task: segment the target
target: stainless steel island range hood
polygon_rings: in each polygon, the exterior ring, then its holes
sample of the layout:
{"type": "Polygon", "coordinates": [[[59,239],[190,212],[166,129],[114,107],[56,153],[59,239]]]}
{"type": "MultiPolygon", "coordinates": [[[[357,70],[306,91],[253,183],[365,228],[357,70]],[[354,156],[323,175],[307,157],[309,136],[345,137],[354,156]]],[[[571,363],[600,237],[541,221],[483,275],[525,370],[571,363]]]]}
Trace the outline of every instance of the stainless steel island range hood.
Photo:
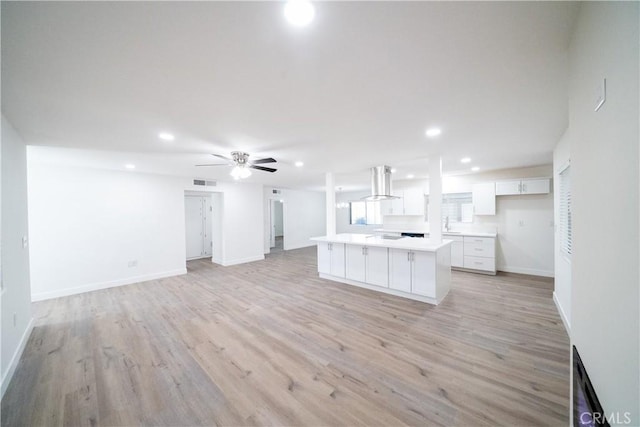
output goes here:
{"type": "Polygon", "coordinates": [[[371,184],[372,186],[371,195],[363,198],[364,200],[377,201],[383,200],[398,199],[399,197],[391,195],[392,190],[391,183],[391,167],[387,166],[378,166],[371,168],[371,184]]]}

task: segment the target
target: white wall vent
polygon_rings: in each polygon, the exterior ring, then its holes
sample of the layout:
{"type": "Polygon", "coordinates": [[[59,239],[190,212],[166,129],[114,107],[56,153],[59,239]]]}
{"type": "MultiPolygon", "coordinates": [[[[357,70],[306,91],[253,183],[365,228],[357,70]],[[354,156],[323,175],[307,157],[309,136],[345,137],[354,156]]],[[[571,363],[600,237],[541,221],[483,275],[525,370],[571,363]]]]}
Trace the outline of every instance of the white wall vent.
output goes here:
{"type": "Polygon", "coordinates": [[[218,182],[214,181],[202,180],[198,179],[194,179],[193,181],[193,185],[200,186],[216,186],[218,182]]]}

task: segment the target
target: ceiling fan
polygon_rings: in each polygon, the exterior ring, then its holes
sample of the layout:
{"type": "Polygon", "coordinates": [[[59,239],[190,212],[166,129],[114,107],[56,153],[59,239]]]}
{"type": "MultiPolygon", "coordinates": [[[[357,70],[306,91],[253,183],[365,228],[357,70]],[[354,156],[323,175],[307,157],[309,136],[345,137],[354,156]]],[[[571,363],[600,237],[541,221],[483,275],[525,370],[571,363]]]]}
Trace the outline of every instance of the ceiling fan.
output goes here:
{"type": "Polygon", "coordinates": [[[228,163],[220,164],[201,164],[195,166],[234,166],[231,172],[231,176],[235,179],[248,178],[251,174],[250,168],[272,173],[277,171],[277,169],[263,166],[258,166],[259,164],[274,163],[277,161],[272,158],[264,158],[251,161],[249,159],[249,153],[238,151],[231,152],[231,157],[217,154],[211,154],[214,156],[226,160],[228,163]]]}

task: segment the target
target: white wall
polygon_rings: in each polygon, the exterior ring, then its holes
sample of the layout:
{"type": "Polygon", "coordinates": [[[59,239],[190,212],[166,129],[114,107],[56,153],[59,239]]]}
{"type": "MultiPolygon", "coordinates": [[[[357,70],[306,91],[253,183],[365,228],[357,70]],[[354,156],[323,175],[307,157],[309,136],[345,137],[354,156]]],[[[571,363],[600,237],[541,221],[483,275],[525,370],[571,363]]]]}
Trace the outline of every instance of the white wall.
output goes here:
{"type": "Polygon", "coordinates": [[[316,245],[309,238],[324,235],[326,222],[325,202],[325,193],[323,192],[282,189],[280,194],[273,194],[274,187],[264,187],[263,194],[264,231],[263,238],[263,253],[270,253],[270,220],[269,205],[271,199],[283,200],[284,249],[289,250],[316,245]]]}
{"type": "Polygon", "coordinates": [[[223,213],[222,228],[223,237],[222,260],[221,264],[225,266],[239,264],[264,259],[263,245],[264,225],[263,196],[263,186],[259,184],[254,184],[238,182],[218,182],[217,191],[222,191],[222,209],[223,213]]]}
{"type": "Polygon", "coordinates": [[[632,425],[640,425],[640,391],[639,222],[639,83],[639,32],[640,2],[584,2],[581,6],[570,48],[569,120],[573,214],[573,234],[571,320],[571,340],[578,350],[601,403],[606,412],[632,412],[632,425]],[[600,111],[594,113],[596,85],[606,76],[607,98],[600,111]]]}
{"type": "Polygon", "coordinates": [[[262,248],[263,223],[264,218],[261,206],[263,194],[263,187],[259,184],[254,184],[238,181],[224,182],[220,181],[214,186],[194,186],[192,178],[180,179],[185,191],[190,194],[208,195],[212,196],[212,206],[211,224],[213,248],[212,262],[226,266],[261,260],[265,258],[262,248]]]}
{"type": "Polygon", "coordinates": [[[31,254],[32,300],[38,300],[185,273],[185,245],[184,192],[182,180],[178,178],[132,172],[66,167],[40,163],[38,159],[38,147],[29,147],[29,223],[32,237],[31,254]]]}
{"type": "Polygon", "coordinates": [[[9,122],[2,115],[1,162],[1,177],[2,181],[1,212],[2,237],[1,242],[1,281],[2,287],[0,294],[2,312],[1,317],[1,393],[4,395],[25,346],[33,325],[30,307],[29,249],[22,246],[22,237],[28,235],[27,171],[26,148],[21,138],[9,122]]]}
{"type": "MultiPolygon", "coordinates": [[[[554,244],[555,274],[554,300],[567,330],[570,334],[571,326],[571,261],[560,251],[560,238],[559,229],[556,225],[555,230],[554,244]]],[[[554,207],[554,221],[557,226],[560,222],[559,213],[559,174],[565,166],[570,160],[570,139],[568,130],[559,141],[554,151],[554,207]]]]}

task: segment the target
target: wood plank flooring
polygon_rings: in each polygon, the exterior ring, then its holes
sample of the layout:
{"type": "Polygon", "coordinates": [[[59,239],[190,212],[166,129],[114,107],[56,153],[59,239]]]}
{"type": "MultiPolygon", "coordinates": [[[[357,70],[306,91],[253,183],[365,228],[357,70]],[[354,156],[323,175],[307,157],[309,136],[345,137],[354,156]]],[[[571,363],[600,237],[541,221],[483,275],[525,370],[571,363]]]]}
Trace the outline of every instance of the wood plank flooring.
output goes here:
{"type": "Polygon", "coordinates": [[[333,425],[457,425],[461,426],[530,425],[569,425],[569,342],[552,300],[552,282],[519,275],[486,276],[453,271],[452,291],[439,307],[317,278],[314,247],[270,255],[264,261],[224,268],[203,260],[189,262],[187,275],[34,303],[36,325],[1,407],[2,426],[33,425],[105,426],[112,425],[333,425]]]}

